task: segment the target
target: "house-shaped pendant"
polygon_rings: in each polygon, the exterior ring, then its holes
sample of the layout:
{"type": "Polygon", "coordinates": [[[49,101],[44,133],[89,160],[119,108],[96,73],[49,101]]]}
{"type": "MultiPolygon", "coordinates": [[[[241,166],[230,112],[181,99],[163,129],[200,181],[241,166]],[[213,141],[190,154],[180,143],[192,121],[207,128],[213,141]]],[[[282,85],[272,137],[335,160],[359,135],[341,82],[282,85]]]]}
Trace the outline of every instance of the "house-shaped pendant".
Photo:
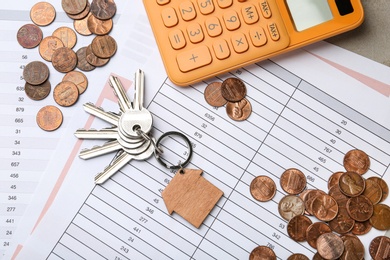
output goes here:
{"type": "Polygon", "coordinates": [[[223,194],[223,192],[203,177],[201,175],[204,171],[195,169],[182,169],[177,172],[170,182],[162,192],[162,197],[170,215],[174,211],[198,229],[207,216],[214,207],[223,194]]]}

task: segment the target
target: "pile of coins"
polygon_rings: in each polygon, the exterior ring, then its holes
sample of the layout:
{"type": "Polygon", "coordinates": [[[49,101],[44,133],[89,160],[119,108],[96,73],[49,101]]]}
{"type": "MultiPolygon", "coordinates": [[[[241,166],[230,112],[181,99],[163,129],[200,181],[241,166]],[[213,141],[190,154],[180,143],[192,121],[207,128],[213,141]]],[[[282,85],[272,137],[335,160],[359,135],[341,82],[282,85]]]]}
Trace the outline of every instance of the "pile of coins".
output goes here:
{"type": "MultiPolygon", "coordinates": [[[[76,103],[80,95],[87,89],[88,79],[82,71],[86,72],[102,66],[106,65],[117,50],[116,40],[107,34],[114,28],[112,19],[116,12],[116,3],[112,0],[93,0],[91,4],[86,0],[61,0],[62,8],[70,18],[74,20],[73,24],[76,31],[68,27],[61,27],[54,30],[51,36],[43,37],[42,31],[39,26],[47,26],[54,21],[56,14],[55,8],[49,2],[38,2],[30,9],[30,17],[34,24],[24,24],[17,32],[17,40],[22,47],[29,49],[39,46],[39,54],[45,61],[50,62],[56,71],[65,74],[61,82],[56,85],[53,92],[53,98],[58,105],[65,107],[71,106],[76,103]],[[82,35],[95,35],[90,45],[79,48],[75,53],[73,49],[77,41],[76,32],[82,35]],[[75,71],[77,67],[80,71],[75,71]]],[[[26,65],[23,72],[25,82],[25,92],[28,97],[34,100],[41,100],[47,97],[52,89],[49,79],[49,68],[44,62],[34,61],[26,65]]],[[[37,123],[43,130],[52,131],[58,128],[62,122],[62,112],[50,106],[41,109],[37,115],[37,123]],[[58,121],[59,117],[61,123],[55,128],[49,121],[58,121]],[[43,125],[44,120],[48,121],[43,125]]]]}
{"type": "Polygon", "coordinates": [[[226,111],[228,116],[232,119],[236,121],[243,121],[247,119],[250,115],[252,111],[252,106],[248,99],[245,98],[247,92],[246,87],[243,81],[237,78],[229,78],[221,82],[213,82],[207,85],[204,94],[205,99],[208,104],[214,107],[223,107],[226,103],[226,111]]]}
{"type": "MultiPolygon", "coordinates": [[[[366,179],[361,176],[368,171],[370,164],[369,156],[363,150],[355,149],[345,153],[343,164],[346,172],[336,172],[329,177],[328,184],[328,192],[315,189],[306,189],[307,180],[305,176],[300,170],[293,168],[285,170],[280,177],[280,185],[287,194],[279,201],[278,208],[280,216],[288,222],[287,232],[291,239],[298,242],[307,241],[310,246],[318,250],[313,259],[364,259],[364,246],[357,236],[367,234],[373,227],[379,230],[390,230],[390,207],[382,202],[387,198],[389,191],[387,183],[379,177],[370,177],[366,179]],[[312,216],[319,221],[313,222],[308,216],[312,216]]],[[[250,183],[250,191],[255,200],[264,201],[271,200],[275,193],[276,186],[272,179],[266,176],[258,176],[250,183]]],[[[373,259],[388,259],[390,255],[385,249],[390,247],[390,237],[380,236],[372,240],[369,249],[370,254],[373,259]]]]}

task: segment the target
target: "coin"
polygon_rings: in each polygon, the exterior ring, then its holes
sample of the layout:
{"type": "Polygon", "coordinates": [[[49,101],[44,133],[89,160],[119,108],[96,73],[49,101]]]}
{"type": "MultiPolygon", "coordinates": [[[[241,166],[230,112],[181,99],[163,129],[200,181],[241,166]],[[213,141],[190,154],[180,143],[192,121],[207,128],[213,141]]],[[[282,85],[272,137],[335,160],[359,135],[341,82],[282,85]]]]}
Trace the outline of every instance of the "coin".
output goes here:
{"type": "Polygon", "coordinates": [[[328,259],[335,259],[339,258],[342,254],[344,250],[344,244],[342,240],[339,236],[334,233],[325,233],[321,235],[320,235],[317,240],[317,250],[318,252],[323,258],[328,259]]]}
{"type": "Polygon", "coordinates": [[[355,222],[355,223],[351,232],[356,235],[362,235],[366,234],[371,230],[372,226],[369,221],[360,222],[356,221],[355,222]]]}
{"type": "Polygon", "coordinates": [[[30,84],[33,85],[39,85],[46,81],[48,79],[49,75],[49,70],[48,66],[44,63],[39,61],[32,61],[26,65],[23,71],[23,76],[25,81],[30,84]]]}
{"type": "Polygon", "coordinates": [[[351,231],[354,226],[355,222],[355,220],[351,218],[348,214],[347,209],[344,207],[339,207],[338,213],[336,217],[328,223],[330,228],[334,231],[340,234],[345,234],[351,231]]]}
{"type": "Polygon", "coordinates": [[[338,182],[340,177],[344,172],[337,172],[333,173],[329,178],[328,181],[328,188],[329,190],[332,186],[337,184],[338,186],[338,182]]]}
{"type": "Polygon", "coordinates": [[[89,16],[93,15],[90,12],[87,16],[82,19],[76,20],[74,20],[73,24],[74,28],[76,31],[78,33],[85,36],[92,35],[92,33],[89,29],[87,23],[89,16]]]}
{"type": "Polygon", "coordinates": [[[115,53],[117,49],[117,45],[115,39],[108,35],[99,36],[99,35],[92,40],[91,47],[94,54],[100,58],[108,58],[112,57],[115,53]]]}
{"type": "Polygon", "coordinates": [[[352,260],[350,259],[357,260],[362,260],[364,259],[365,251],[364,245],[362,243],[359,238],[354,235],[350,234],[346,234],[346,235],[341,236],[344,246],[344,250],[343,253],[340,258],[340,260],[352,260]]]}
{"type": "Polygon", "coordinates": [[[329,189],[328,194],[333,197],[336,201],[338,203],[339,207],[346,207],[346,204],[349,198],[340,191],[339,185],[334,185],[329,189]]]}
{"type": "Polygon", "coordinates": [[[31,19],[36,25],[41,26],[46,26],[50,24],[54,21],[56,14],[55,8],[49,3],[47,2],[39,2],[34,5],[33,6],[30,11],[30,17],[31,19]]]}
{"type": "Polygon", "coordinates": [[[321,190],[313,189],[314,190],[309,190],[306,194],[303,199],[304,201],[305,209],[308,215],[313,215],[313,211],[312,204],[313,200],[318,196],[322,194],[325,194],[325,192],[321,190]]]}
{"type": "Polygon", "coordinates": [[[305,188],[307,183],[305,175],[299,170],[294,168],[290,168],[290,169],[285,170],[282,174],[280,178],[280,184],[283,190],[289,194],[298,194],[302,192],[305,188]]]}
{"type": "Polygon", "coordinates": [[[76,52],[78,59],[77,68],[83,71],[90,71],[96,68],[92,65],[87,61],[87,47],[82,47],[76,52]]]}
{"type": "Polygon", "coordinates": [[[278,210],[281,217],[288,221],[292,218],[298,215],[302,215],[305,211],[304,204],[301,198],[294,195],[285,195],[280,201],[278,205],[278,210]]]}
{"type": "Polygon", "coordinates": [[[113,27],[113,23],[112,19],[104,20],[99,19],[97,18],[93,15],[92,15],[88,17],[87,22],[88,29],[94,34],[99,35],[105,35],[109,33],[112,29],[113,27]]]}
{"type": "Polygon", "coordinates": [[[33,24],[26,24],[21,27],[20,28],[17,33],[17,40],[20,45],[25,48],[29,49],[34,48],[39,45],[43,37],[43,35],[42,31],[37,25],[33,24]]]}
{"type": "Polygon", "coordinates": [[[245,98],[237,102],[227,102],[226,111],[228,116],[232,119],[238,121],[243,121],[247,119],[250,115],[252,111],[252,107],[249,101],[245,98]]]}
{"type": "Polygon", "coordinates": [[[364,151],[356,149],[352,150],[351,150],[345,154],[343,162],[344,166],[344,168],[348,171],[356,172],[357,173],[361,175],[367,172],[369,168],[370,164],[370,160],[368,156],[364,151]]]}
{"type": "Polygon", "coordinates": [[[326,224],[323,222],[317,222],[313,223],[307,228],[306,233],[306,239],[308,243],[311,247],[316,248],[316,242],[318,237],[323,234],[326,233],[332,232],[331,228],[326,224]]]}
{"type": "Polygon", "coordinates": [[[39,85],[32,85],[26,82],[25,85],[25,92],[27,96],[33,100],[41,100],[47,97],[49,94],[51,90],[51,85],[49,80],[46,80],[45,82],[39,85]]]}
{"type": "Polygon", "coordinates": [[[254,198],[259,201],[263,202],[268,201],[272,199],[276,193],[276,185],[274,181],[269,177],[268,176],[260,175],[253,179],[250,185],[250,192],[253,197],[254,198]]]}
{"type": "Polygon", "coordinates": [[[320,256],[321,255],[317,252],[316,252],[313,257],[312,260],[324,260],[324,258],[320,256]]]}
{"type": "Polygon", "coordinates": [[[52,36],[54,36],[60,39],[64,46],[69,48],[72,49],[75,45],[77,41],[77,36],[74,30],[68,27],[63,26],[56,29],[52,34],[52,36]]]}
{"type": "Polygon", "coordinates": [[[68,16],[69,17],[74,20],[80,20],[86,17],[90,12],[90,4],[88,0],[87,3],[87,4],[84,10],[81,12],[77,14],[72,14],[66,13],[68,16]]]}
{"type": "Polygon", "coordinates": [[[86,7],[87,5],[87,0],[62,0],[61,3],[63,10],[67,13],[73,15],[81,13],[86,7]]]}
{"type": "Polygon", "coordinates": [[[223,99],[221,88],[222,82],[213,82],[209,84],[208,84],[206,88],[205,87],[204,95],[206,102],[210,105],[216,107],[220,107],[225,105],[227,101],[224,97],[223,99]]]}
{"type": "Polygon", "coordinates": [[[381,188],[382,192],[382,197],[380,202],[384,201],[387,197],[389,193],[389,189],[387,183],[382,179],[378,177],[370,177],[366,180],[373,180],[379,184],[381,188]]]}
{"type": "Polygon", "coordinates": [[[64,47],[64,45],[62,41],[58,38],[54,36],[46,36],[41,42],[39,46],[39,53],[43,59],[50,62],[51,60],[52,62],[52,56],[56,49],[57,50],[59,48],[64,47]]]}
{"type": "Polygon", "coordinates": [[[116,5],[114,1],[115,0],[93,0],[91,4],[90,11],[93,15],[99,19],[104,20],[110,19],[111,18],[115,15],[116,11],[116,5]]]}
{"type": "Polygon", "coordinates": [[[292,218],[291,218],[287,225],[287,232],[290,237],[291,238],[295,241],[300,242],[306,241],[306,231],[308,227],[312,224],[312,221],[306,216],[302,215],[298,215],[292,218]]]}
{"type": "Polygon", "coordinates": [[[86,49],[86,56],[85,58],[87,62],[91,65],[95,67],[100,67],[105,65],[110,61],[109,57],[108,59],[103,59],[96,56],[92,51],[91,45],[88,45],[86,49]]]}
{"type": "Polygon", "coordinates": [[[243,81],[237,78],[228,78],[223,81],[221,87],[221,93],[224,98],[228,101],[233,102],[237,102],[243,99],[246,95],[246,87],[243,81]]]}
{"type": "Polygon", "coordinates": [[[61,47],[54,51],[53,55],[52,56],[52,63],[54,68],[58,71],[64,73],[71,71],[76,67],[77,63],[77,57],[75,52],[71,49],[67,47],[61,47]]]}
{"type": "Polygon", "coordinates": [[[77,86],[79,94],[80,94],[84,93],[87,88],[88,84],[88,80],[84,73],[77,71],[70,71],[72,72],[68,72],[63,78],[62,81],[68,81],[72,82],[77,86]]]}
{"type": "Polygon", "coordinates": [[[373,214],[369,220],[371,225],[375,228],[379,230],[386,230],[390,229],[390,208],[388,205],[382,204],[377,204],[373,206],[373,214]]]}
{"type": "Polygon", "coordinates": [[[294,254],[288,257],[287,260],[311,260],[308,257],[302,254],[297,253],[295,254],[294,254]]]}
{"type": "Polygon", "coordinates": [[[44,107],[39,110],[36,117],[36,121],[39,127],[44,130],[47,131],[53,131],[59,128],[62,123],[63,119],[63,116],[61,110],[54,106],[49,105],[44,107]]]}
{"type": "Polygon", "coordinates": [[[355,197],[358,196],[363,193],[363,192],[365,188],[365,181],[359,173],[349,171],[344,173],[340,176],[339,183],[340,191],[347,196],[351,197],[355,197]]]}
{"type": "Polygon", "coordinates": [[[251,253],[250,252],[249,260],[259,260],[263,259],[272,260],[276,260],[276,255],[272,249],[266,246],[257,246],[257,247],[253,249],[251,253]]]}
{"type": "Polygon", "coordinates": [[[338,205],[335,199],[329,195],[325,194],[321,194],[321,195],[316,196],[314,200],[312,202],[312,207],[313,215],[318,219],[326,222],[330,221],[336,217],[339,209],[338,205]]]}
{"type": "Polygon", "coordinates": [[[382,260],[380,259],[386,260],[390,258],[390,249],[389,251],[390,245],[390,238],[386,236],[376,236],[371,242],[369,246],[369,251],[371,258],[377,260],[382,260]]]}
{"type": "Polygon", "coordinates": [[[73,83],[69,81],[62,81],[54,88],[53,95],[55,102],[61,106],[67,107],[71,106],[76,103],[79,97],[78,89],[76,85],[73,83]]]}
{"type": "Polygon", "coordinates": [[[372,203],[374,205],[380,202],[382,197],[382,190],[379,184],[379,183],[372,179],[366,179],[365,182],[365,189],[362,195],[366,196],[372,203]]]}
{"type": "Polygon", "coordinates": [[[370,218],[373,214],[373,205],[371,201],[366,197],[364,195],[360,195],[360,196],[350,198],[348,201],[346,206],[349,216],[355,220],[358,221],[362,222],[370,219],[370,218]]]}

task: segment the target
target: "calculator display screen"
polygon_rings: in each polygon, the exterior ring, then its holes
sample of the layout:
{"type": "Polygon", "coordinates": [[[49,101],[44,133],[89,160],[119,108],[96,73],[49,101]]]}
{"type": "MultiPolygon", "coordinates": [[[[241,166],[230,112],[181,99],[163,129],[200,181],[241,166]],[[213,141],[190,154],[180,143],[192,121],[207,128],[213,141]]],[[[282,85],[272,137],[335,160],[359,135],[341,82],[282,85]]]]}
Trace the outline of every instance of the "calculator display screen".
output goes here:
{"type": "Polygon", "coordinates": [[[289,9],[297,31],[302,31],[304,30],[325,22],[331,20],[333,16],[331,11],[327,0],[286,0],[289,9]]]}

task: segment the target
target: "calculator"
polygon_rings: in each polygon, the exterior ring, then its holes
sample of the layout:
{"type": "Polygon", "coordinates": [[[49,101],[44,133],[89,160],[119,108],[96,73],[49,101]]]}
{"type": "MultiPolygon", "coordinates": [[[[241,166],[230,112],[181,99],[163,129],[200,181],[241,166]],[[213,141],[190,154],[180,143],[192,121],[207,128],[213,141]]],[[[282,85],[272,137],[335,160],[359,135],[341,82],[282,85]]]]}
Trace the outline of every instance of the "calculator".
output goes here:
{"type": "Polygon", "coordinates": [[[195,83],[254,63],[347,31],[357,27],[363,22],[364,14],[360,0],[142,0],[168,76],[173,83],[180,86],[188,86],[195,83]]]}

